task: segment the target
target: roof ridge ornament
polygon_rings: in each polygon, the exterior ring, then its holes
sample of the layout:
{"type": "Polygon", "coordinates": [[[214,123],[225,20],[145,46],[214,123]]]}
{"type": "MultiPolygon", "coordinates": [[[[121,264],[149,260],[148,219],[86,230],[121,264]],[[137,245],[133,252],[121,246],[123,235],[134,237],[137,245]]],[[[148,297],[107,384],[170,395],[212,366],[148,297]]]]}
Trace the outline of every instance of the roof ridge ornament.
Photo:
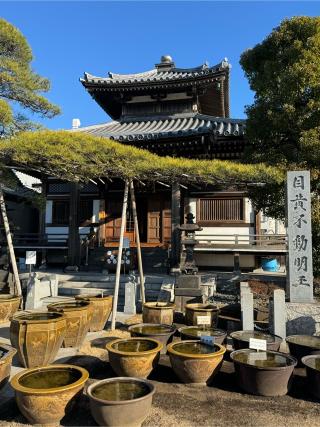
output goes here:
{"type": "Polygon", "coordinates": [[[164,55],[162,56],[161,57],[161,62],[157,64],[155,64],[156,69],[160,72],[167,71],[169,71],[175,68],[175,64],[171,56],[169,55],[164,55]]]}

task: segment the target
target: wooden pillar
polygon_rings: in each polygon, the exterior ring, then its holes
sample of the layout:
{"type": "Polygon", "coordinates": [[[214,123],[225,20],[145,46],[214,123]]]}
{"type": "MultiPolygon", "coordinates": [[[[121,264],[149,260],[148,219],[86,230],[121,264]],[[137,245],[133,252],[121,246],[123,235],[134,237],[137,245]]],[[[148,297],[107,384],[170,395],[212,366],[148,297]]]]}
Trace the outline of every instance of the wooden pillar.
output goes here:
{"type": "Polygon", "coordinates": [[[118,259],[116,271],[115,286],[114,290],[113,303],[112,315],[111,324],[111,330],[115,329],[118,298],[119,289],[120,283],[121,263],[123,246],[123,240],[126,223],[126,216],[128,197],[129,184],[127,180],[125,183],[125,185],[123,202],[122,211],[121,225],[120,232],[120,237],[118,255],[118,259]]]}
{"type": "Polygon", "coordinates": [[[140,291],[142,303],[143,305],[145,302],[145,297],[144,278],[142,261],[141,250],[140,239],[138,222],[136,206],[135,194],[134,189],[134,185],[132,180],[130,180],[130,191],[132,208],[134,221],[135,237],[137,248],[138,267],[139,271],[140,279],[140,291]]]}
{"type": "MultiPolygon", "coordinates": [[[[47,245],[46,232],[46,209],[42,209],[39,213],[39,239],[42,245],[47,245]]],[[[42,186],[41,184],[41,192],[42,196],[46,199],[47,193],[47,178],[44,174],[41,177],[42,186]]],[[[42,249],[41,254],[41,262],[40,269],[42,268],[46,268],[46,261],[47,251],[46,249],[42,249]]]]}
{"type": "Polygon", "coordinates": [[[175,269],[180,268],[180,252],[181,248],[180,237],[180,231],[178,227],[180,226],[180,219],[181,197],[181,193],[180,186],[178,182],[174,182],[172,185],[171,210],[171,232],[172,230],[171,237],[171,269],[175,269]]]}
{"type": "Polygon", "coordinates": [[[79,183],[71,183],[70,186],[71,187],[70,192],[69,222],[69,227],[68,250],[68,267],[74,267],[79,266],[80,262],[80,244],[79,227],[78,214],[79,208],[80,194],[79,183]]]}
{"type": "Polygon", "coordinates": [[[7,215],[7,213],[4,199],[2,187],[0,185],[0,207],[3,220],[4,226],[10,257],[13,273],[15,281],[15,287],[17,295],[21,296],[22,295],[21,286],[15,254],[10,230],[9,221],[7,215]]]}

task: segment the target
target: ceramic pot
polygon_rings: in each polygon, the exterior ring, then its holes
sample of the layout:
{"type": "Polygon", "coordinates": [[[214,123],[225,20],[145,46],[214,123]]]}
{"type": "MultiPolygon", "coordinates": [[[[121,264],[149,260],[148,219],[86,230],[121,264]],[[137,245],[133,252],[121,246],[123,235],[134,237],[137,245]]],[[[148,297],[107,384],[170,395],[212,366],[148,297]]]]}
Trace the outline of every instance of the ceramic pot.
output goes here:
{"type": "Polygon", "coordinates": [[[303,357],[309,355],[320,354],[320,336],[298,335],[292,335],[285,338],[288,345],[290,353],[298,360],[298,366],[303,367],[302,360],[303,357]]]}
{"type": "Polygon", "coordinates": [[[85,384],[90,374],[83,368],[71,365],[60,365],[58,364],[49,366],[31,369],[27,369],[20,372],[12,378],[11,385],[15,391],[17,405],[22,414],[26,417],[30,424],[34,425],[37,424],[47,426],[57,425],[66,414],[71,411],[76,400],[81,394],[85,384]]]}
{"type": "Polygon", "coordinates": [[[245,392],[256,395],[267,396],[281,396],[286,394],[290,388],[293,371],[298,361],[293,357],[284,353],[269,351],[261,351],[257,352],[251,349],[242,349],[232,352],[230,356],[234,364],[238,384],[245,392]]]}
{"type": "Polygon", "coordinates": [[[143,316],[142,314],[143,323],[165,324],[170,325],[173,323],[174,311],[176,306],[172,303],[151,302],[143,303],[143,316]]]}
{"type": "Polygon", "coordinates": [[[11,318],[10,329],[10,339],[12,344],[17,350],[20,363],[25,367],[30,368],[47,365],[53,362],[62,344],[66,331],[66,320],[63,313],[45,312],[30,312],[26,311],[17,313],[11,318]]]}
{"type": "Polygon", "coordinates": [[[0,294],[0,323],[8,322],[13,314],[18,311],[21,302],[21,298],[22,297],[9,294],[0,294]]]}
{"type": "Polygon", "coordinates": [[[309,385],[309,389],[312,395],[318,399],[320,399],[320,354],[316,354],[318,355],[312,355],[304,356],[302,359],[302,363],[306,368],[307,377],[309,385]]]}
{"type": "Polygon", "coordinates": [[[174,342],[168,345],[167,349],[170,359],[171,365],[173,369],[182,382],[186,383],[207,384],[211,383],[215,375],[219,370],[222,364],[224,354],[226,350],[221,344],[215,344],[213,346],[194,340],[185,340],[187,341],[174,342]]]}
{"type": "Polygon", "coordinates": [[[219,344],[223,344],[227,336],[227,332],[223,330],[219,329],[211,328],[207,328],[207,326],[204,330],[203,327],[199,326],[185,326],[178,329],[182,340],[200,340],[202,335],[203,336],[211,336],[215,338],[215,343],[219,344]]]}
{"type": "Polygon", "coordinates": [[[83,295],[75,296],[76,300],[83,300],[90,301],[92,305],[92,319],[90,325],[89,331],[92,332],[103,330],[112,310],[113,297],[110,295],[103,296],[99,294],[94,295],[83,295]]]}
{"type": "Polygon", "coordinates": [[[63,313],[66,319],[66,333],[63,340],[62,347],[73,347],[77,348],[81,346],[84,340],[89,329],[92,316],[91,302],[82,300],[84,301],[65,302],[49,304],[47,307],[50,312],[54,312],[63,313]]]}
{"type": "Polygon", "coordinates": [[[238,331],[235,331],[229,334],[233,341],[233,346],[235,350],[249,348],[250,338],[261,339],[267,341],[267,350],[274,351],[278,351],[280,347],[281,342],[283,341],[281,337],[276,335],[271,334],[258,331],[246,330],[242,330],[238,331]]]}
{"type": "Polygon", "coordinates": [[[160,352],[163,346],[161,343],[156,340],[148,338],[137,338],[119,339],[113,340],[106,345],[109,355],[109,361],[114,372],[119,376],[123,376],[143,378],[147,378],[148,376],[157,364],[160,356],[160,352]]]}
{"type": "Polygon", "coordinates": [[[196,303],[194,304],[186,304],[185,309],[185,321],[188,326],[197,326],[197,316],[209,316],[211,319],[210,327],[215,328],[217,324],[219,310],[215,305],[209,304],[196,303]]]}
{"type": "Polygon", "coordinates": [[[172,338],[176,331],[176,328],[170,325],[161,324],[145,323],[133,325],[128,328],[128,330],[132,337],[145,337],[154,339],[162,343],[163,347],[160,354],[166,354],[166,347],[168,343],[172,341],[172,338]]]}
{"type": "Polygon", "coordinates": [[[98,425],[103,426],[126,427],[140,427],[143,422],[146,418],[151,408],[153,395],[155,391],[154,385],[149,381],[136,378],[122,377],[111,378],[96,382],[92,384],[88,387],[87,392],[90,402],[91,413],[98,425]]]}
{"type": "Polygon", "coordinates": [[[12,361],[13,356],[16,354],[16,350],[10,346],[5,344],[0,343],[0,389],[6,384],[10,376],[12,361]]]}

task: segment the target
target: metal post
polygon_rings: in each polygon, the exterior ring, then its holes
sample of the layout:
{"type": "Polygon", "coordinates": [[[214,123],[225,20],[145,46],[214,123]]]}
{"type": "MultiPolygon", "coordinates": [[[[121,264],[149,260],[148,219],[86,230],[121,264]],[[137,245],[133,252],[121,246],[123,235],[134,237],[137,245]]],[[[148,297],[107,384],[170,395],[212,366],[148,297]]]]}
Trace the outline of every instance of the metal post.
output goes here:
{"type": "Polygon", "coordinates": [[[10,228],[8,219],[6,209],[3,193],[1,186],[0,187],[0,207],[3,220],[6,237],[10,256],[11,263],[15,280],[15,284],[17,293],[20,296],[22,293],[20,280],[17,266],[12,239],[11,233],[10,232],[10,228]]]}
{"type": "Polygon", "coordinates": [[[121,223],[120,236],[119,246],[118,259],[117,267],[116,271],[115,286],[113,300],[112,318],[111,323],[111,330],[115,330],[116,317],[118,301],[118,297],[120,281],[121,263],[122,254],[123,246],[123,240],[126,222],[126,216],[128,197],[128,190],[129,188],[128,181],[125,181],[125,185],[123,203],[121,223]]]}
{"type": "Polygon", "coordinates": [[[141,250],[140,238],[139,231],[137,213],[136,207],[136,203],[134,189],[134,185],[132,180],[130,180],[130,191],[132,208],[134,221],[135,234],[136,238],[137,250],[138,266],[140,278],[140,292],[142,303],[145,303],[145,296],[144,279],[143,268],[141,250]]]}

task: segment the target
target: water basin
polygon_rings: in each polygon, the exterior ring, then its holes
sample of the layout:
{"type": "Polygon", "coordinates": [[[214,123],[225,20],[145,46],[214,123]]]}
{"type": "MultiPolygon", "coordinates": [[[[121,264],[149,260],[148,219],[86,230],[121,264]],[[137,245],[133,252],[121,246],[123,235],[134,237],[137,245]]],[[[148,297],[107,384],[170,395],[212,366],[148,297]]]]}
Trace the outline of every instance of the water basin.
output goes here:
{"type": "Polygon", "coordinates": [[[107,379],[91,384],[86,391],[90,401],[90,407],[92,415],[96,422],[102,426],[127,427],[136,427],[141,426],[142,422],[146,419],[151,408],[153,395],[155,391],[154,385],[150,381],[129,377],[120,377],[107,379]]]}

